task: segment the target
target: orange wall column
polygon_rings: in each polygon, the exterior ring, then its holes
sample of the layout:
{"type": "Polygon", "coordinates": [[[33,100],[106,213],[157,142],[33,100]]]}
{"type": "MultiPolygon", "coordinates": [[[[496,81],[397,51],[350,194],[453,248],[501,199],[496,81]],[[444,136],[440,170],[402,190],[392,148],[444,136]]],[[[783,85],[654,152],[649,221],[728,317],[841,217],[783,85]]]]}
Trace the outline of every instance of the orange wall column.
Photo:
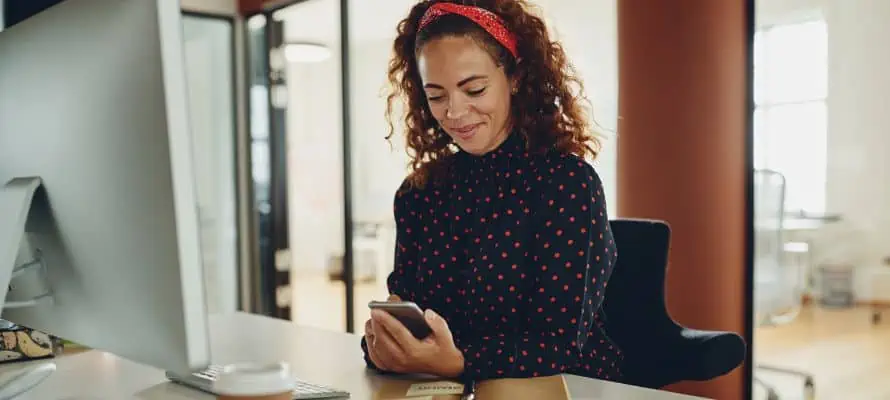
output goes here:
{"type": "Polygon", "coordinates": [[[263,7],[269,1],[265,0],[238,0],[238,9],[241,14],[247,14],[255,12],[261,11],[263,7]]]}
{"type": "MultiPolygon", "coordinates": [[[[663,219],[671,225],[673,233],[667,287],[668,308],[674,318],[691,328],[732,331],[745,335],[748,318],[747,268],[749,147],[748,142],[748,89],[749,7],[746,0],[618,0],[619,75],[618,214],[622,217],[663,219]]],[[[709,382],[678,384],[670,390],[722,400],[743,399],[748,391],[744,368],[738,368],[729,375],[709,382]]]]}

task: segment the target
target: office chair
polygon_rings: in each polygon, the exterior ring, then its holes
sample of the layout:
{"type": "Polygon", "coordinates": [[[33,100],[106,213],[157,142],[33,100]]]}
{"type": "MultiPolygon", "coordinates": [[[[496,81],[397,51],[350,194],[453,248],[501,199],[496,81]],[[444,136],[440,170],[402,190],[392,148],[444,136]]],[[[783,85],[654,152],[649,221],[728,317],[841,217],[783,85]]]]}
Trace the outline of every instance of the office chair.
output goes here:
{"type": "Polygon", "coordinates": [[[704,381],[729,373],[743,362],[746,352],[746,344],[740,335],[729,332],[695,330],[682,326],[673,320],[667,311],[665,299],[665,281],[671,231],[665,222],[648,220],[617,219],[610,222],[619,254],[616,265],[609,281],[604,303],[607,332],[626,356],[623,366],[623,382],[631,385],[657,389],[681,381],[704,381]]]}
{"type": "MultiPolygon", "coordinates": [[[[754,275],[755,323],[759,326],[770,326],[788,323],[797,317],[802,307],[805,282],[803,265],[790,262],[786,254],[786,244],[783,237],[785,214],[785,192],[786,184],[784,176],[776,171],[766,170],[754,170],[754,177],[754,275]]],[[[755,364],[755,369],[763,371],[770,371],[800,377],[803,381],[804,399],[813,399],[815,395],[814,380],[812,374],[787,368],[755,364]]],[[[779,400],[780,398],[774,387],[767,384],[755,374],[754,382],[766,389],[767,400],[779,400]]]]}

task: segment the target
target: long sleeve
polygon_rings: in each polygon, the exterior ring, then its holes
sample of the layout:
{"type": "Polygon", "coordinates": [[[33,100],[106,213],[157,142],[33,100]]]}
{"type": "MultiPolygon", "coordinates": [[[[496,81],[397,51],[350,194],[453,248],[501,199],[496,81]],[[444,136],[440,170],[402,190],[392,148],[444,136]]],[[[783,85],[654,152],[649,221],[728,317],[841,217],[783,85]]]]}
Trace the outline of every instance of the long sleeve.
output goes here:
{"type": "MultiPolygon", "coordinates": [[[[417,258],[418,244],[416,237],[417,227],[417,214],[411,205],[416,199],[417,194],[407,189],[407,181],[398,189],[393,202],[393,208],[396,225],[396,240],[393,270],[387,278],[387,287],[390,294],[395,295],[406,301],[415,301],[415,288],[413,284],[417,267],[416,262],[417,258]]],[[[364,358],[369,368],[377,369],[368,356],[367,344],[363,336],[361,342],[361,347],[364,353],[364,358]]]]}
{"type": "Polygon", "coordinates": [[[479,379],[503,377],[526,377],[559,374],[577,366],[582,349],[594,324],[594,312],[599,309],[603,301],[606,284],[617,256],[608,220],[601,182],[592,167],[582,160],[571,156],[556,157],[549,167],[550,174],[542,178],[548,181],[547,190],[541,190],[539,214],[528,266],[536,278],[529,292],[523,293],[525,304],[521,325],[513,332],[500,332],[464,340],[461,345],[465,358],[465,375],[479,379]]]}
{"type": "Polygon", "coordinates": [[[394,214],[396,221],[396,240],[393,271],[389,275],[387,279],[387,287],[390,294],[399,296],[403,301],[416,301],[415,279],[417,268],[418,240],[417,242],[418,217],[412,205],[415,201],[419,201],[419,196],[406,189],[407,183],[404,183],[397,193],[394,200],[394,214]]]}

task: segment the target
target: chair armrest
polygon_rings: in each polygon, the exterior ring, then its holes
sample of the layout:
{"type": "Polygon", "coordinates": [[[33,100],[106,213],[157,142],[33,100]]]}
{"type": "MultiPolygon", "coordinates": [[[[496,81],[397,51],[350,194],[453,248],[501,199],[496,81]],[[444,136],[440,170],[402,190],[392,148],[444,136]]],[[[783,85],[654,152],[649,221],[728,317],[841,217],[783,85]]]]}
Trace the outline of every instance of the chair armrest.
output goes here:
{"type": "Polygon", "coordinates": [[[742,336],[732,332],[711,331],[684,329],[682,335],[685,345],[683,354],[677,354],[679,362],[687,372],[686,380],[702,381],[709,380],[727,374],[743,363],[746,357],[746,344],[742,336]]]}
{"type": "Polygon", "coordinates": [[[629,362],[625,371],[625,379],[628,383],[649,388],[659,388],[682,381],[706,381],[726,374],[741,365],[746,356],[746,344],[740,335],[730,332],[697,330],[677,327],[679,329],[662,329],[655,333],[649,332],[647,341],[644,345],[638,344],[625,353],[629,362]]]}

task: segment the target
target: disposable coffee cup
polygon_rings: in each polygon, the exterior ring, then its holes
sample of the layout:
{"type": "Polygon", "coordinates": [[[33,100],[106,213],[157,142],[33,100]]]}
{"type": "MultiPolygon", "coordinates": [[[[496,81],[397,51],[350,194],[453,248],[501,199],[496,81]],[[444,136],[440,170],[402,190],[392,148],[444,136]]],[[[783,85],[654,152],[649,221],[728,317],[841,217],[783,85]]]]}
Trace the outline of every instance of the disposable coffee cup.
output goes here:
{"type": "Polygon", "coordinates": [[[247,363],[230,365],[223,368],[213,386],[219,400],[291,400],[295,384],[289,365],[284,363],[261,364],[247,363]]]}

